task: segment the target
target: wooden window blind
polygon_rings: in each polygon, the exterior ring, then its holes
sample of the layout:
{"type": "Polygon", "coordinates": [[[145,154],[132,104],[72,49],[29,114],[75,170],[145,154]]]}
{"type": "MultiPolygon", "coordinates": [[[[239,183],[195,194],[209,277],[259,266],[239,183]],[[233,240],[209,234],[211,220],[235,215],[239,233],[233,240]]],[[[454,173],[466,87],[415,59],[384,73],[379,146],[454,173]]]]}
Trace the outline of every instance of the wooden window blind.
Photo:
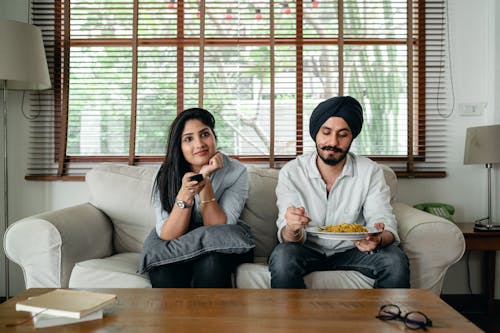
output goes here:
{"type": "Polygon", "coordinates": [[[245,162],[263,163],[276,168],[296,156],[315,148],[308,131],[309,115],[319,102],[335,95],[351,95],[363,103],[365,120],[361,134],[352,144],[352,151],[388,164],[401,176],[420,177],[440,177],[445,175],[447,94],[445,37],[446,29],[445,0],[317,0],[311,1],[141,0],[32,0],[32,22],[42,29],[53,85],[52,90],[32,94],[32,112],[37,115],[30,122],[30,143],[27,179],[73,179],[81,176],[97,162],[116,162],[132,164],[157,163],[163,159],[169,125],[178,113],[187,108],[201,106],[215,114],[219,149],[245,162]]]}

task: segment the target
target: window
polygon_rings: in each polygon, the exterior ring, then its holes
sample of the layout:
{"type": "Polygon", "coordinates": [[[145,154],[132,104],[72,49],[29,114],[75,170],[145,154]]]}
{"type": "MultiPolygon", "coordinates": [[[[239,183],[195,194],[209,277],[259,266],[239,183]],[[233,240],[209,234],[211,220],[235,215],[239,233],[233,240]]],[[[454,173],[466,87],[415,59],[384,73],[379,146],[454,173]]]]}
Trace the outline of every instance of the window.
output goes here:
{"type": "Polygon", "coordinates": [[[338,95],[352,95],[363,104],[365,121],[361,135],[353,142],[352,151],[391,165],[400,175],[418,176],[422,175],[443,176],[445,117],[441,116],[446,106],[444,50],[445,18],[444,0],[315,0],[311,1],[143,0],[32,0],[33,22],[42,28],[54,89],[32,95],[32,110],[39,115],[31,122],[31,144],[27,179],[50,179],[81,175],[96,162],[109,161],[136,164],[162,161],[169,125],[178,112],[190,107],[201,106],[215,114],[219,149],[246,162],[262,162],[277,166],[315,147],[308,132],[308,120],[313,109],[321,100],[338,95]]]}

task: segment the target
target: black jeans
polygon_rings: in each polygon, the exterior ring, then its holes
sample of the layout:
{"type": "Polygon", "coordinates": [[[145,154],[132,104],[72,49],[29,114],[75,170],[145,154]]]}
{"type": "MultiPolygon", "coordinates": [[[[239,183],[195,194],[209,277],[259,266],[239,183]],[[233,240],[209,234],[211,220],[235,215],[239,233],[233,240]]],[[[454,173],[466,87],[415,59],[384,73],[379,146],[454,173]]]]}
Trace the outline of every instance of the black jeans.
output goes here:
{"type": "Polygon", "coordinates": [[[149,271],[149,275],[153,289],[154,288],[232,288],[232,275],[239,264],[253,261],[253,250],[243,254],[223,254],[214,252],[205,254],[193,260],[185,262],[176,263],[155,267],[149,271]]]}

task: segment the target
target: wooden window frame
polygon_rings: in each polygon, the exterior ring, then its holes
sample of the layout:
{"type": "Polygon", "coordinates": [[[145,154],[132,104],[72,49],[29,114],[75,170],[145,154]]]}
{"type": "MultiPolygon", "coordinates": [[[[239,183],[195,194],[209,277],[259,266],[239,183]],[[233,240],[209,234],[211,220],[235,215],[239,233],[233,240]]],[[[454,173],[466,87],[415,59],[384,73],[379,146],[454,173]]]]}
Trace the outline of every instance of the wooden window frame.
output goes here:
{"type": "MultiPolygon", "coordinates": [[[[205,46],[234,44],[235,45],[263,45],[270,46],[271,54],[270,70],[271,74],[271,95],[275,89],[274,74],[274,49],[276,45],[293,45],[296,51],[296,143],[296,156],[274,156],[274,116],[275,112],[274,99],[270,101],[271,122],[270,135],[271,139],[270,154],[262,156],[232,156],[246,163],[266,163],[271,167],[276,167],[303,153],[302,141],[303,137],[303,88],[301,83],[303,76],[303,48],[307,45],[338,45],[339,78],[343,78],[343,49],[345,45],[407,45],[407,70],[408,130],[407,147],[408,155],[404,157],[380,156],[368,156],[374,160],[381,162],[401,162],[406,163],[405,169],[396,170],[398,177],[443,177],[447,174],[443,171],[418,171],[415,167],[415,161],[426,161],[426,19],[425,0],[407,0],[407,39],[359,39],[345,38],[343,32],[343,0],[338,1],[338,19],[339,33],[338,38],[307,38],[303,36],[302,20],[304,0],[296,0],[296,38],[277,38],[272,28],[270,38],[241,38],[234,40],[223,38],[208,38],[204,36],[204,1],[200,1],[202,10],[200,20],[200,38],[184,38],[184,15],[183,8],[184,0],[177,1],[177,38],[142,39],[138,38],[138,24],[139,0],[134,1],[133,37],[129,39],[70,39],[71,21],[64,18],[71,17],[69,1],[55,0],[54,28],[54,62],[53,66],[54,100],[54,142],[57,171],[55,175],[44,175],[30,174],[25,177],[29,180],[83,179],[83,175],[73,175],[68,172],[68,163],[83,163],[88,165],[93,163],[108,162],[126,163],[132,165],[147,163],[161,163],[163,156],[143,156],[135,154],[135,129],[137,110],[137,67],[138,47],[145,45],[177,46],[177,113],[183,111],[183,51],[186,46],[200,46],[201,55],[205,46]],[[68,156],[66,150],[68,122],[68,109],[70,61],[69,57],[71,46],[97,46],[128,46],[132,48],[133,61],[132,68],[132,98],[129,153],[127,156],[68,156]],[[418,5],[418,24],[416,28],[418,37],[413,36],[415,32],[413,6],[416,1],[418,5]],[[418,68],[416,82],[414,75],[414,56],[413,49],[417,47],[418,68]],[[417,84],[418,93],[415,97],[414,84],[417,84]]],[[[203,107],[203,56],[200,57],[199,82],[200,88],[199,105],[203,107]]],[[[339,96],[344,92],[343,79],[339,83],[339,96]]],[[[274,26],[274,15],[270,13],[270,26],[274,26]]]]}

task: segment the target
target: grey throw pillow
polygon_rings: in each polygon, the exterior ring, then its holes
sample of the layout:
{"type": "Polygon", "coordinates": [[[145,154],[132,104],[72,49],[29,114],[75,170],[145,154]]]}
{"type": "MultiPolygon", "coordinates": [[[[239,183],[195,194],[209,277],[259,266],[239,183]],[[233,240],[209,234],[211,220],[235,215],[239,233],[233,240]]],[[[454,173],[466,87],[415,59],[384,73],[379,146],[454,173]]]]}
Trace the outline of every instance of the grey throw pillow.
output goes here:
{"type": "Polygon", "coordinates": [[[176,239],[168,241],[160,239],[156,233],[154,228],[145,240],[141,255],[138,272],[143,273],[150,270],[154,267],[172,263],[190,260],[209,252],[214,252],[230,254],[239,254],[248,252],[255,247],[253,238],[250,232],[250,228],[240,221],[236,224],[230,225],[201,226],[176,239]]]}

